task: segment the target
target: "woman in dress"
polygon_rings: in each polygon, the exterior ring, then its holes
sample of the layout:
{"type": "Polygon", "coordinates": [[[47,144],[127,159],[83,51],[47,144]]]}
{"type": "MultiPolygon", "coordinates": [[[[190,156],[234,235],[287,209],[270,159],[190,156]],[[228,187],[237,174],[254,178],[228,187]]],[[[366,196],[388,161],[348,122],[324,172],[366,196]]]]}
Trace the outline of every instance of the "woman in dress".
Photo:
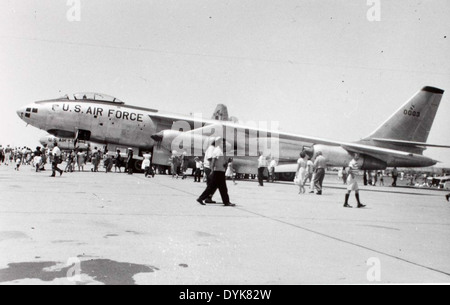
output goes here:
{"type": "Polygon", "coordinates": [[[296,178],[295,178],[297,182],[298,180],[299,190],[299,194],[303,194],[306,193],[305,185],[306,179],[306,170],[307,164],[306,155],[305,151],[300,153],[300,158],[297,163],[298,163],[296,178]]]}

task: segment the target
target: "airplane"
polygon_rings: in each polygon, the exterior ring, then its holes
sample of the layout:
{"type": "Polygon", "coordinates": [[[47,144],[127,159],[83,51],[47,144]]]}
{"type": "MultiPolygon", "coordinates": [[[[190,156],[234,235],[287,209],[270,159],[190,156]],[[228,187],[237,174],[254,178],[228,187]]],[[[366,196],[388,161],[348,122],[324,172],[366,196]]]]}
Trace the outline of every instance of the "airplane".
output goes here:
{"type": "Polygon", "coordinates": [[[87,151],[90,147],[90,143],[86,143],[83,141],[78,141],[78,143],[75,143],[74,139],[66,138],[58,138],[52,135],[49,135],[42,137],[39,141],[41,145],[45,146],[45,144],[48,148],[53,149],[54,147],[54,143],[58,143],[58,146],[61,150],[66,151],[79,150],[83,151],[87,151]]]}
{"type": "Polygon", "coordinates": [[[279,162],[275,172],[291,174],[296,172],[299,152],[304,151],[312,158],[320,151],[327,160],[327,165],[331,167],[347,167],[356,152],[360,154],[359,165],[362,170],[381,170],[391,167],[425,167],[435,165],[438,161],[424,156],[423,152],[428,147],[450,148],[446,145],[427,144],[427,140],[440,103],[445,90],[427,86],[420,90],[370,135],[356,142],[342,142],[282,132],[266,126],[244,126],[229,120],[204,119],[196,116],[187,116],[172,114],[148,108],[129,105],[114,97],[96,93],[78,93],[55,99],[39,101],[26,106],[17,111],[18,116],[28,124],[46,131],[53,136],[94,142],[116,148],[132,148],[137,156],[148,151],[153,151],[153,164],[166,166],[173,150],[184,151],[191,156],[201,156],[214,139],[220,137],[226,140],[226,155],[234,158],[236,173],[257,174],[257,156],[261,152],[266,156],[274,156],[279,162]]]}

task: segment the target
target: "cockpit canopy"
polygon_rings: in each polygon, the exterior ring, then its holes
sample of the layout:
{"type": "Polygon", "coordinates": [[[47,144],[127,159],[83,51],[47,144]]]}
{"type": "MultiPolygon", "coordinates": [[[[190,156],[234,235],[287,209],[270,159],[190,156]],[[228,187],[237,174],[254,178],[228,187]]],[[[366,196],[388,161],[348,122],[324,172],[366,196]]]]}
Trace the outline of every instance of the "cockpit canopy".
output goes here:
{"type": "Polygon", "coordinates": [[[110,103],[118,104],[122,105],[126,103],[114,97],[105,94],[95,93],[89,93],[85,92],[87,93],[78,93],[66,95],[61,99],[66,99],[74,101],[75,100],[85,100],[98,101],[110,103]]]}

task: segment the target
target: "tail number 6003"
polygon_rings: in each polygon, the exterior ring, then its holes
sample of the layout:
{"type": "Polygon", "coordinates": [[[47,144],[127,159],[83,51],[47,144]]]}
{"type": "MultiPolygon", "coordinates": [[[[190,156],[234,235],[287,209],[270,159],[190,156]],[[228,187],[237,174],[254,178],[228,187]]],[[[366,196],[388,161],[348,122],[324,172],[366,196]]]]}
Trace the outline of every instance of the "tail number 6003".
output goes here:
{"type": "Polygon", "coordinates": [[[409,110],[404,110],[404,115],[406,115],[416,117],[420,117],[420,112],[410,110],[408,111],[409,110]]]}

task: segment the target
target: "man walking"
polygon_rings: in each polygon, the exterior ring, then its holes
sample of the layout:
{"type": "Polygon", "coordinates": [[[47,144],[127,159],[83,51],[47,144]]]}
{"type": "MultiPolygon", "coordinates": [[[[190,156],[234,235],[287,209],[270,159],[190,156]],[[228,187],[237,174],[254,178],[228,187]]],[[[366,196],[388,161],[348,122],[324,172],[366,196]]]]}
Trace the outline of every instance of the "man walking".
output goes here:
{"type": "Polygon", "coordinates": [[[58,146],[58,144],[56,141],[54,144],[54,147],[52,151],[53,160],[52,163],[52,175],[49,177],[55,177],[56,172],[57,170],[60,174],[60,177],[63,173],[63,171],[62,170],[58,168],[58,166],[61,162],[61,151],[58,146]]]}
{"type": "Polygon", "coordinates": [[[259,186],[264,186],[264,181],[263,183],[264,177],[264,173],[267,167],[267,162],[266,157],[262,154],[264,153],[260,152],[260,156],[258,160],[258,178],[259,186]]]}
{"type": "MultiPolygon", "coordinates": [[[[205,154],[203,165],[204,170],[204,174],[207,180],[207,185],[211,184],[212,172],[211,162],[216,145],[216,141],[214,140],[206,151],[205,154]]],[[[205,203],[217,203],[212,199],[217,189],[218,188],[215,188],[208,197],[205,201],[205,203]]]]}
{"type": "Polygon", "coordinates": [[[225,174],[226,170],[226,162],[223,150],[226,144],[225,140],[221,138],[217,138],[215,142],[216,146],[217,145],[213,152],[210,165],[212,170],[211,179],[206,189],[203,193],[197,200],[201,205],[205,205],[204,200],[208,198],[212,193],[219,189],[222,199],[224,206],[236,206],[230,202],[226,182],[226,178],[225,174]]]}
{"type": "Polygon", "coordinates": [[[357,200],[358,206],[356,207],[360,208],[364,208],[365,206],[360,202],[359,191],[359,187],[357,182],[356,177],[359,171],[359,166],[358,161],[360,158],[359,154],[355,154],[353,159],[351,160],[349,164],[349,174],[347,180],[347,193],[345,196],[345,200],[344,207],[347,208],[353,208],[348,203],[349,198],[352,191],[355,191],[355,196],[357,200]]]}
{"type": "Polygon", "coordinates": [[[395,187],[397,186],[398,172],[398,170],[395,166],[394,169],[392,171],[392,177],[393,179],[392,186],[395,187]]]}
{"type": "Polygon", "coordinates": [[[127,166],[126,170],[130,176],[131,175],[133,174],[133,157],[134,153],[132,148],[128,148],[128,152],[127,163],[126,162],[127,166]]]}
{"type": "Polygon", "coordinates": [[[325,176],[326,164],[326,160],[323,156],[321,151],[319,151],[318,150],[316,159],[314,165],[315,170],[314,187],[315,187],[317,191],[316,195],[322,195],[323,183],[325,176]]]}

